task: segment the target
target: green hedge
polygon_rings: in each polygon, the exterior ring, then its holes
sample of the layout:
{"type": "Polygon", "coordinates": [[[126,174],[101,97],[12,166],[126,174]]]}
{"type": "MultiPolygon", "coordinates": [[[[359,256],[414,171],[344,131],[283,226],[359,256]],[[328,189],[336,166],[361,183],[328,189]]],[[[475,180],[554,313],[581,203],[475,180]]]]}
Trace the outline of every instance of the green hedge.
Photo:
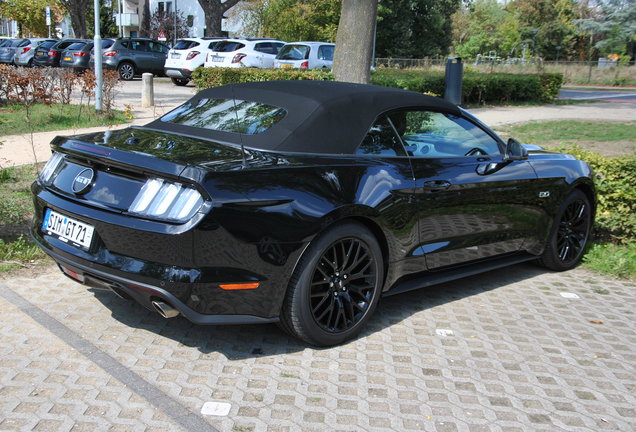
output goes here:
{"type": "Polygon", "coordinates": [[[280,69],[235,68],[198,68],[193,73],[192,78],[198,90],[229,84],[244,82],[256,82],[278,80],[314,80],[333,81],[334,77],[330,70],[280,69]]]}
{"type": "Polygon", "coordinates": [[[598,203],[596,222],[597,233],[602,237],[625,243],[636,241],[636,187],[636,156],[614,157],[605,157],[597,153],[585,150],[577,146],[557,148],[558,151],[568,153],[589,163],[594,173],[594,181],[597,189],[598,203]]]}
{"type": "MultiPolygon", "coordinates": [[[[512,74],[490,73],[465,73],[462,85],[463,102],[475,104],[515,102],[527,101],[532,102],[550,102],[557,96],[562,83],[562,74],[512,74]]],[[[442,96],[445,88],[445,75],[440,73],[413,71],[397,71],[381,69],[373,73],[372,80],[373,84],[405,89],[422,93],[427,93],[442,96]]]]}
{"type": "MultiPolygon", "coordinates": [[[[463,103],[494,103],[527,101],[536,102],[549,102],[557,96],[562,82],[562,74],[505,74],[465,73],[463,83],[463,103]]],[[[199,90],[216,86],[234,83],[275,80],[334,80],[332,71],[320,70],[280,69],[229,68],[199,68],[193,74],[193,80],[199,90]]],[[[372,73],[372,83],[378,85],[392,87],[440,96],[444,94],[444,74],[440,73],[386,69],[378,69],[372,73]]]]}

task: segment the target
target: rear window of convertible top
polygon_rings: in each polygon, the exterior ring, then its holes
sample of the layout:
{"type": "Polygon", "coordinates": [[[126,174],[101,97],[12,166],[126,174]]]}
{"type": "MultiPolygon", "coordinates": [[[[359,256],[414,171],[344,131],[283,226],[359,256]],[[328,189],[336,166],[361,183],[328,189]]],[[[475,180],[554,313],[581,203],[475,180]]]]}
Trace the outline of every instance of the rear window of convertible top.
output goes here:
{"type": "Polygon", "coordinates": [[[252,135],[264,132],[283,119],[287,113],[285,109],[251,101],[228,99],[200,99],[193,102],[187,102],[161,118],[161,121],[200,128],[214,130],[252,135]]]}

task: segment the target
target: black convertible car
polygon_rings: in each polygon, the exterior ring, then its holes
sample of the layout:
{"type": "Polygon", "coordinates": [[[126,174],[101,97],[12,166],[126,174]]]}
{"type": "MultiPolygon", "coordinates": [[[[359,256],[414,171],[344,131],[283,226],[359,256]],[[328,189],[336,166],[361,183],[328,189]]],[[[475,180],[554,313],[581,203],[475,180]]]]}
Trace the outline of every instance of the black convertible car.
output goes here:
{"type": "Polygon", "coordinates": [[[588,164],[568,155],[551,153],[510,139],[507,143],[466,111],[437,98],[391,88],[330,82],[289,81],[244,84],[207,89],[147,126],[69,137],[56,137],[52,143],[53,155],[32,187],[36,212],[31,232],[35,240],[55,260],[66,275],[89,286],[109,289],[167,317],[180,315],[197,324],[278,323],[291,334],[314,345],[334,345],[355,336],[370,318],[381,296],[395,294],[533,259],[552,270],[565,270],[577,265],[586,246],[595,211],[595,193],[588,164]]]}

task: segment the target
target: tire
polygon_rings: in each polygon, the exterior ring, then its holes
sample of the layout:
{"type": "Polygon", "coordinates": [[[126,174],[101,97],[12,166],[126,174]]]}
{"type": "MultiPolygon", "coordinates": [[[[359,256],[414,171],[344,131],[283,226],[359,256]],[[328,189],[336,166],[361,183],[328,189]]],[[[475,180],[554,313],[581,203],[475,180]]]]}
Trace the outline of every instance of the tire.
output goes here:
{"type": "Polygon", "coordinates": [[[291,335],[315,346],[329,346],[339,344],[357,335],[369,319],[378,303],[384,279],[384,270],[381,250],[373,234],[363,225],[353,222],[346,222],[333,226],[314,239],[304,253],[291,278],[281,312],[280,326],[291,335]]]}
{"type": "Polygon", "coordinates": [[[574,190],[563,201],[555,217],[553,225],[545,250],[538,260],[539,264],[551,270],[560,271],[568,270],[576,266],[580,261],[586,249],[590,237],[593,209],[587,196],[581,190],[574,190]]]}
{"type": "Polygon", "coordinates": [[[185,86],[189,81],[189,79],[185,78],[171,78],[171,80],[174,85],[181,86],[185,86]]]}
{"type": "Polygon", "coordinates": [[[120,79],[125,80],[123,81],[128,81],[132,80],[135,74],[135,69],[134,65],[128,62],[123,62],[119,64],[117,69],[120,79]]]}

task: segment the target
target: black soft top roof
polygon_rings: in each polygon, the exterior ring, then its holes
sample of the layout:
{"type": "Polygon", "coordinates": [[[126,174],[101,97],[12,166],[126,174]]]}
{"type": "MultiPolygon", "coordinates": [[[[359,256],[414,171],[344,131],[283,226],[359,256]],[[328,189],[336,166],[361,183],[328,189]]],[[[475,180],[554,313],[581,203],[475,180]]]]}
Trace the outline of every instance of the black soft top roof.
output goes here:
{"type": "Polygon", "coordinates": [[[156,120],[148,124],[146,128],[239,145],[255,149],[286,152],[341,154],[353,154],[378,115],[384,112],[400,108],[415,107],[460,115],[459,108],[444,100],[410,91],[378,86],[326,81],[267,81],[222,86],[201,91],[191,99],[193,103],[201,99],[232,99],[254,101],[283,108],[288,112],[285,118],[263,133],[250,135],[206,129],[156,120]]]}

